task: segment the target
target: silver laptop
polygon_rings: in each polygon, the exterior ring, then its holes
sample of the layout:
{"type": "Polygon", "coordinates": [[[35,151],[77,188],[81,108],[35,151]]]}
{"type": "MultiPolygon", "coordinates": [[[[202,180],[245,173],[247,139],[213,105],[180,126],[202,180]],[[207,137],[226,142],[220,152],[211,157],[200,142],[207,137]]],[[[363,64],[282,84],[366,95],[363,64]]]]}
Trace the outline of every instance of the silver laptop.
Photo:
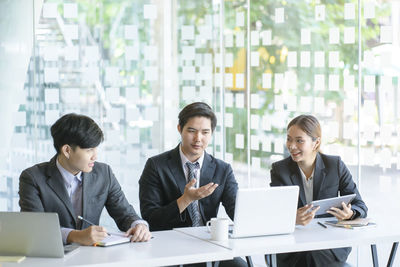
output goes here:
{"type": "MultiPolygon", "coordinates": [[[[57,213],[25,212],[0,212],[0,255],[21,255],[35,257],[64,257],[64,250],[58,217],[57,213]]],[[[65,251],[68,252],[74,250],[79,246],[76,245],[65,247],[65,251]]]]}
{"type": "Polygon", "coordinates": [[[236,198],[233,233],[232,231],[231,238],[236,238],[258,236],[268,235],[287,234],[292,233],[295,228],[295,224],[298,200],[299,190],[299,186],[282,186],[259,189],[239,189],[236,198]]]}

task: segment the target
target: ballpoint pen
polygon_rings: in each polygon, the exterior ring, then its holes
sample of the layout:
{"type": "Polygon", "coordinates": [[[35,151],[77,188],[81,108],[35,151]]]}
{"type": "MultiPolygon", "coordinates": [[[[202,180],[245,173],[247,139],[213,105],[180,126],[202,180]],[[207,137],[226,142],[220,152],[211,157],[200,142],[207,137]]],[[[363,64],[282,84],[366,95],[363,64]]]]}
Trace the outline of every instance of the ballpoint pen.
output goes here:
{"type": "Polygon", "coordinates": [[[326,228],[328,227],[324,224],[320,222],[318,222],[319,225],[325,228],[326,228]]]}
{"type": "MultiPolygon", "coordinates": [[[[86,222],[91,225],[97,225],[93,223],[79,215],[78,218],[79,219],[86,222]]],[[[111,236],[111,234],[107,233],[108,236],[111,236]]]]}

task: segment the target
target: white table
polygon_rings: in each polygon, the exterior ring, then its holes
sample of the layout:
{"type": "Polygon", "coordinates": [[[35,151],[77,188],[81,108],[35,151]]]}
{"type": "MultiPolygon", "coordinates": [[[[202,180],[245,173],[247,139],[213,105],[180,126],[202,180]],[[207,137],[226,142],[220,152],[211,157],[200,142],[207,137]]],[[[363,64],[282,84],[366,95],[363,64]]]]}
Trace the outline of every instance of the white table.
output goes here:
{"type": "Polygon", "coordinates": [[[215,245],[176,231],[166,231],[152,232],[154,238],[148,242],[140,243],[130,243],[113,246],[105,248],[99,247],[81,247],[71,255],[61,258],[39,258],[29,257],[19,264],[15,263],[0,263],[1,267],[17,267],[27,266],[31,267],[78,266],[119,266],[154,266],[175,265],[200,262],[208,262],[232,259],[232,252],[225,248],[215,245]]]}
{"type": "Polygon", "coordinates": [[[379,242],[396,242],[400,241],[400,227],[392,223],[378,222],[376,227],[372,228],[353,230],[329,226],[325,228],[317,224],[317,220],[313,220],[308,226],[297,226],[293,234],[255,237],[248,238],[232,239],[222,242],[212,241],[206,227],[200,227],[176,228],[175,230],[212,243],[231,250],[233,254],[233,257],[244,256],[259,254],[272,254],[316,250],[355,246],[371,244],[374,266],[378,266],[376,254],[376,249],[375,244],[379,242]]]}

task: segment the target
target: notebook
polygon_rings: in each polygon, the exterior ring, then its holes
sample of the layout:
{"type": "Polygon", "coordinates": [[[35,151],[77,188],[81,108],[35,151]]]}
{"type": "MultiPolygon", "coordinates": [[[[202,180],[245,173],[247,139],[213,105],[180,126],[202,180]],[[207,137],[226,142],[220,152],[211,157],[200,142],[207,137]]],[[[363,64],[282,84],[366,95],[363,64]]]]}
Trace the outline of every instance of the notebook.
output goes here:
{"type": "Polygon", "coordinates": [[[130,242],[130,240],[131,236],[125,237],[124,233],[115,233],[109,232],[110,235],[105,238],[100,242],[96,243],[95,246],[105,247],[114,245],[126,243],[130,242]]]}
{"type": "MultiPolygon", "coordinates": [[[[0,255],[5,256],[15,256],[20,255],[34,257],[64,257],[64,250],[58,217],[57,213],[27,212],[0,212],[0,255]]],[[[75,251],[80,246],[73,244],[65,247],[66,251],[69,252],[75,251]]]]}
{"type": "Polygon", "coordinates": [[[236,198],[234,221],[234,225],[231,237],[236,238],[258,236],[268,235],[287,234],[292,233],[295,228],[295,224],[299,191],[299,186],[280,186],[261,189],[239,189],[236,198]]]}

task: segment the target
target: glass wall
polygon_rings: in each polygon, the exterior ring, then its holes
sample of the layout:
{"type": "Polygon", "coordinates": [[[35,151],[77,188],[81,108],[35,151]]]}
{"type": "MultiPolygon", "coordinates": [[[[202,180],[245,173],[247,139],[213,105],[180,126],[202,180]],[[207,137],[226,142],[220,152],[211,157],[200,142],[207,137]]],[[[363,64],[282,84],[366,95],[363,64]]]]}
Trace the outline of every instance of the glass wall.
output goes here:
{"type": "MultiPolygon", "coordinates": [[[[240,187],[268,187],[270,163],[288,156],[285,145],[287,123],[293,117],[303,113],[315,114],[323,125],[323,153],[340,155],[352,172],[370,209],[370,215],[378,218],[380,213],[397,214],[398,206],[381,203],[399,203],[400,179],[399,129],[400,103],[399,63],[397,59],[400,55],[400,2],[377,0],[356,1],[292,0],[281,1],[241,0],[223,1],[131,0],[54,0],[8,1],[0,0],[0,13],[4,19],[0,23],[0,94],[3,100],[0,106],[3,129],[0,151],[0,210],[18,210],[18,179],[22,170],[36,163],[49,160],[55,154],[48,128],[63,114],[73,112],[89,115],[97,121],[105,133],[105,141],[100,147],[99,160],[111,165],[128,198],[138,211],[138,180],[147,158],[176,146],[180,140],[176,128],[178,111],[192,101],[205,101],[213,107],[218,116],[218,125],[208,152],[232,164],[240,187]]],[[[111,223],[105,213],[104,222],[111,223]]]]}

